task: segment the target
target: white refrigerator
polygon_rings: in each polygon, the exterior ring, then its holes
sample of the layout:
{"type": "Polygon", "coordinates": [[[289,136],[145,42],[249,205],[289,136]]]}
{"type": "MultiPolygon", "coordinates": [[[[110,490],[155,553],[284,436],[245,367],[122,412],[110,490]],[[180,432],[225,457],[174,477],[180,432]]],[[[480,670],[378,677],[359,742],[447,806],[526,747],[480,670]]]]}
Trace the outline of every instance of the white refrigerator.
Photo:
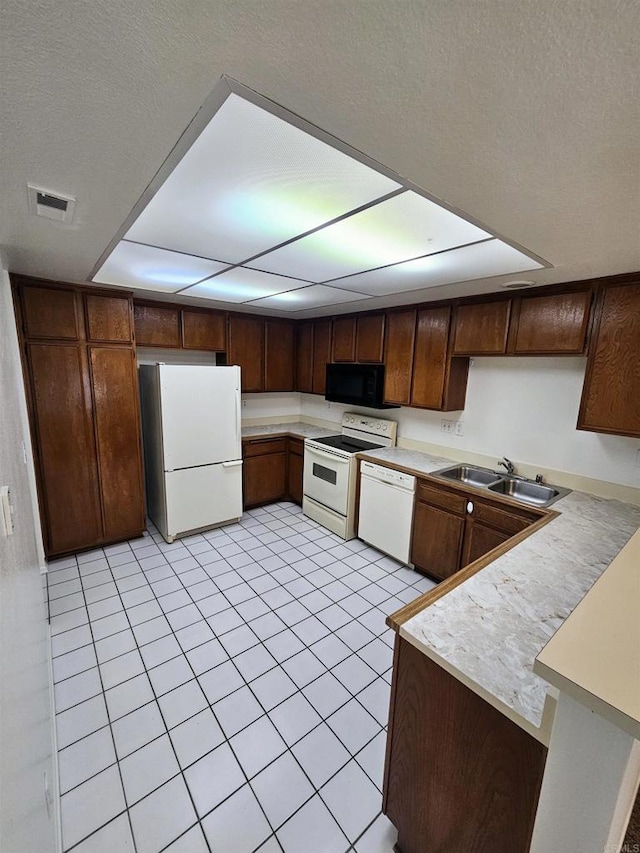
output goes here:
{"type": "Polygon", "coordinates": [[[182,535],[238,520],[242,514],[242,470],[240,414],[240,368],[236,366],[204,366],[158,364],[139,366],[147,504],[148,515],[168,543],[182,535]]]}

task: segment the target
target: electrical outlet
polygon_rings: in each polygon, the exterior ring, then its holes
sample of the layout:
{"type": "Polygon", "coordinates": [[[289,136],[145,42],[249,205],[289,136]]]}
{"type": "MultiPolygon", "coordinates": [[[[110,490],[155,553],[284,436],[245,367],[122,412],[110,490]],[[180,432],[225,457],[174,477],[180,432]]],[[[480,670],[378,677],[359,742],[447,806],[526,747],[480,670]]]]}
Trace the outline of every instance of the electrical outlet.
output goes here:
{"type": "Polygon", "coordinates": [[[637,450],[636,459],[636,467],[639,467],[640,469],[640,449],[637,450]]]}
{"type": "Polygon", "coordinates": [[[448,434],[453,434],[454,430],[454,421],[449,420],[445,419],[441,419],[441,431],[448,434]]]}
{"type": "Polygon", "coordinates": [[[242,402],[242,408],[246,408],[247,404],[247,401],[243,399],[242,402]]]}
{"type": "Polygon", "coordinates": [[[332,406],[332,403],[328,401],[327,402],[327,410],[331,410],[332,406]]]}
{"type": "Polygon", "coordinates": [[[454,422],[455,426],[455,435],[458,436],[463,436],[464,434],[464,425],[462,421],[458,420],[454,422]]]}

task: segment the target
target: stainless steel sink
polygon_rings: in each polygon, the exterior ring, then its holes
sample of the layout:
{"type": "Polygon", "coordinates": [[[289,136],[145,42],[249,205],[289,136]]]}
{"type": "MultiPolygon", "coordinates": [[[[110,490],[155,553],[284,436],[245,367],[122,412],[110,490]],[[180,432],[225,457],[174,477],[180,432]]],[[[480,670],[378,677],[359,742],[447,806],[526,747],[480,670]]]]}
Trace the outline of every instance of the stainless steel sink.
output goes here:
{"type": "Polygon", "coordinates": [[[439,476],[476,486],[485,487],[500,481],[500,475],[486,469],[478,468],[470,466],[456,466],[451,468],[433,472],[439,476]]]}
{"type": "Polygon", "coordinates": [[[554,487],[519,479],[504,478],[500,481],[489,486],[488,490],[511,497],[512,497],[525,503],[537,506],[547,506],[552,502],[560,497],[560,491],[554,487]]]}
{"type": "Polygon", "coordinates": [[[457,465],[442,470],[433,472],[434,476],[466,484],[506,496],[528,505],[545,508],[570,493],[570,489],[530,481],[523,477],[504,475],[498,472],[479,467],[462,465],[457,465]]]}

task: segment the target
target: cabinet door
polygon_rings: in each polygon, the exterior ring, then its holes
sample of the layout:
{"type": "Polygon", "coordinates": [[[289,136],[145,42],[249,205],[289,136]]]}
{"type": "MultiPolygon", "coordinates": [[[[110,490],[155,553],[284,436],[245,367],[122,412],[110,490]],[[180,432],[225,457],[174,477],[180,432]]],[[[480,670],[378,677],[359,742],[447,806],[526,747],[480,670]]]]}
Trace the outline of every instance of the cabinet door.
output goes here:
{"type": "Polygon", "coordinates": [[[296,329],[296,390],[305,393],[312,393],[313,369],[313,323],[309,321],[298,322],[296,329]]]}
{"type": "Polygon", "coordinates": [[[104,534],[106,540],[138,534],[145,528],[137,380],[135,357],[131,348],[101,347],[90,347],[90,357],[98,465],[100,473],[104,534]]]}
{"type": "Polygon", "coordinates": [[[466,519],[417,500],[415,507],[412,532],[411,553],[411,562],[434,577],[443,579],[455,573],[460,567],[460,557],[466,519]]]}
{"type": "Polygon", "coordinates": [[[411,406],[438,409],[442,408],[447,362],[447,348],[449,331],[450,307],[418,310],[416,336],[413,366],[413,375],[411,397],[411,406]]]}
{"type": "Polygon", "coordinates": [[[302,504],[303,488],[303,442],[297,439],[290,438],[288,442],[288,493],[291,500],[299,504],[302,504]]]}
{"type": "Polygon", "coordinates": [[[138,304],[134,303],[134,325],[137,345],[144,347],[177,348],[181,346],[179,309],[175,307],[168,307],[157,305],[138,304]]]}
{"type": "Polygon", "coordinates": [[[628,285],[607,287],[601,290],[596,310],[596,322],[590,348],[578,422],[578,429],[631,436],[640,436],[640,283],[628,285]]]}
{"type": "Polygon", "coordinates": [[[287,490],[286,473],[286,452],[281,452],[244,458],[243,466],[243,505],[248,508],[284,499],[287,490]]]}
{"type": "Polygon", "coordinates": [[[22,289],[22,306],[24,321],[24,329],[26,337],[63,340],[77,340],[79,336],[79,325],[76,310],[76,296],[74,291],[60,288],[50,288],[26,285],[22,289]]]}
{"type": "Polygon", "coordinates": [[[233,365],[239,365],[241,369],[241,386],[243,392],[258,392],[264,390],[264,321],[258,318],[233,315],[229,317],[228,340],[228,364],[233,365]]]}
{"type": "Polygon", "coordinates": [[[416,322],[416,310],[390,312],[386,318],[385,365],[385,381],[384,398],[386,403],[409,405],[410,401],[416,322]]]}
{"type": "Polygon", "coordinates": [[[102,539],[100,506],[94,440],[91,418],[91,406],[88,370],[84,361],[84,349],[75,345],[29,344],[27,350],[31,381],[39,479],[40,500],[45,523],[45,546],[48,557],[93,546],[102,539]]]}
{"type": "Polygon", "coordinates": [[[121,296],[109,296],[84,294],[86,325],[86,336],[88,340],[102,342],[128,343],[132,341],[131,315],[131,301],[129,297],[121,296]]]}
{"type": "Polygon", "coordinates": [[[294,326],[290,321],[276,320],[265,320],[265,391],[292,391],[294,387],[294,326]]]}
{"type": "Polygon", "coordinates": [[[504,354],[506,351],[511,303],[511,299],[492,302],[460,305],[457,309],[455,320],[455,328],[453,354],[458,355],[487,355],[504,354]]]}
{"type": "Polygon", "coordinates": [[[517,354],[579,354],[584,351],[591,299],[591,290],[579,292],[542,296],[523,297],[520,301],[516,329],[513,342],[513,352],[517,354]]]}
{"type": "Polygon", "coordinates": [[[342,317],[334,319],[333,324],[333,345],[332,358],[333,362],[354,362],[356,358],[356,317],[342,317]]]}
{"type": "Polygon", "coordinates": [[[182,344],[185,349],[222,352],[226,351],[226,314],[209,311],[197,311],[182,309],[182,344]]]}
{"type": "Polygon", "coordinates": [[[382,363],[384,356],[384,338],[385,314],[359,316],[357,320],[356,361],[367,363],[382,363]]]}
{"type": "Polygon", "coordinates": [[[470,519],[466,523],[461,568],[483,556],[491,550],[509,539],[512,534],[499,531],[470,519]]]}
{"type": "Polygon", "coordinates": [[[331,361],[331,321],[320,320],[314,322],[313,363],[313,370],[312,393],[325,395],[326,385],[326,365],[331,361]]]}

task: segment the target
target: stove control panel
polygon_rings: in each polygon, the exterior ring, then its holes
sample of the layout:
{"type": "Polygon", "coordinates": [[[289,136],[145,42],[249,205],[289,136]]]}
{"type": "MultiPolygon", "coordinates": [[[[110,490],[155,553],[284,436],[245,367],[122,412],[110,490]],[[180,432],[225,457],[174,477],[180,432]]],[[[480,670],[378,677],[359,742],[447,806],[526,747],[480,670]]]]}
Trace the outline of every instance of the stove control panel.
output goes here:
{"type": "Polygon", "coordinates": [[[396,442],[397,428],[397,422],[385,419],[382,419],[348,412],[343,415],[342,424],[342,433],[354,437],[359,437],[365,440],[379,441],[385,446],[395,446],[396,442]]]}

